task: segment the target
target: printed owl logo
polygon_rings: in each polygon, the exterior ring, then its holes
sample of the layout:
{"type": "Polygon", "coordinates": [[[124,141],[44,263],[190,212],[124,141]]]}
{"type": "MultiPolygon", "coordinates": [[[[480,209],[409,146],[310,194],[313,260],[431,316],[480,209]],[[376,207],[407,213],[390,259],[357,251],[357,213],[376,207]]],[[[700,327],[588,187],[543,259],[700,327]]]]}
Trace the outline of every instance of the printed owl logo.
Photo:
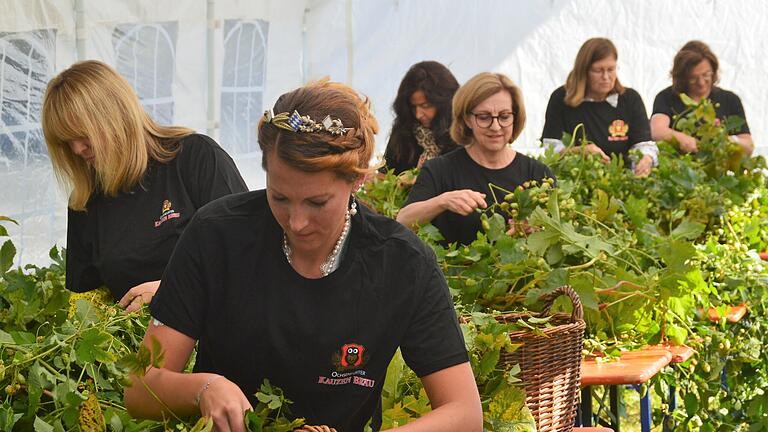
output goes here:
{"type": "Polygon", "coordinates": [[[356,343],[347,343],[342,346],[340,350],[334,353],[332,361],[336,368],[339,372],[357,369],[365,365],[368,360],[369,354],[363,345],[356,343]]]}
{"type": "Polygon", "coordinates": [[[612,122],[608,130],[612,137],[623,137],[627,135],[629,129],[629,125],[627,125],[622,119],[617,119],[612,122]]]}
{"type": "Polygon", "coordinates": [[[171,202],[170,201],[166,199],[165,201],[164,199],[162,206],[162,210],[161,214],[163,214],[171,210],[172,206],[171,202]]]}
{"type": "Polygon", "coordinates": [[[362,345],[354,344],[347,344],[342,347],[341,358],[341,363],[343,367],[359,367],[363,360],[363,356],[364,348],[362,345]]]}

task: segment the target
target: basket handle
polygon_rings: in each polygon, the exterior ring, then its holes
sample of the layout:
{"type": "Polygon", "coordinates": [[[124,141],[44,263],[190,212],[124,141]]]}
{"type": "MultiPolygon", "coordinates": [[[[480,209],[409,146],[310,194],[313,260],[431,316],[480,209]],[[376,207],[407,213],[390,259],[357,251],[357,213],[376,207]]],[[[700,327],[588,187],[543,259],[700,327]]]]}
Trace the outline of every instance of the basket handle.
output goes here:
{"type": "Polygon", "coordinates": [[[540,313],[540,316],[544,317],[550,315],[550,310],[555,300],[562,295],[569,297],[573,305],[573,309],[571,317],[572,322],[583,321],[583,308],[579,296],[570,285],[564,285],[549,293],[543,295],[539,298],[545,303],[544,307],[540,313]]]}

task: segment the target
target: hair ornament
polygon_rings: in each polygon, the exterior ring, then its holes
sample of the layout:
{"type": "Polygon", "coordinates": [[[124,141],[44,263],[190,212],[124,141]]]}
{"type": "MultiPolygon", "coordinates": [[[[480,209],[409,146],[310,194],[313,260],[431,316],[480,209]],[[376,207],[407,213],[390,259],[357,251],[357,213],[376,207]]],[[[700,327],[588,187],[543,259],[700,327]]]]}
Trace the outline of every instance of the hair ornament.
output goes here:
{"type": "Polygon", "coordinates": [[[334,136],[344,135],[349,130],[343,126],[343,124],[340,119],[332,119],[328,114],[321,122],[317,122],[306,115],[302,116],[295,110],[290,115],[286,112],[275,114],[271,109],[264,112],[264,117],[266,122],[274,125],[279,128],[293,132],[304,133],[327,132],[334,136]]]}

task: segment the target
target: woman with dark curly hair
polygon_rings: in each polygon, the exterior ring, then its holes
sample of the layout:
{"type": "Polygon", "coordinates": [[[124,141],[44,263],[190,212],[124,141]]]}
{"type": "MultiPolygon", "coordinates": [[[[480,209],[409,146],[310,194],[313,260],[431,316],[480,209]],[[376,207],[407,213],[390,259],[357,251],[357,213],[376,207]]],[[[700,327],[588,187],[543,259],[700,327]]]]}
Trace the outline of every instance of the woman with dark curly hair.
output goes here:
{"type": "Polygon", "coordinates": [[[395,117],[385,153],[386,169],[394,169],[395,173],[422,166],[425,161],[458,148],[450,136],[449,130],[451,122],[451,101],[459,85],[452,73],[441,63],[434,61],[423,61],[413,65],[408,71],[401,82],[393,107],[395,117]]]}

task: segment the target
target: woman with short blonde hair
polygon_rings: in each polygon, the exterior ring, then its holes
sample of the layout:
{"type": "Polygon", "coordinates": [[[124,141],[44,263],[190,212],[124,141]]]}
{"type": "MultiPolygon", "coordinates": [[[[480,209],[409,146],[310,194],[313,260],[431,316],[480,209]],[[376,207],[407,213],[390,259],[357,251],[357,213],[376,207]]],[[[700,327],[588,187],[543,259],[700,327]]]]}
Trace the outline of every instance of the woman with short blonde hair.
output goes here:
{"type": "Polygon", "coordinates": [[[215,198],[234,192],[247,191],[246,186],[232,160],[213,140],[184,127],[161,126],[149,117],[129,83],[108,65],[97,61],[84,61],[71,66],[50,81],[42,105],[42,126],[54,172],[69,194],[66,288],[82,293],[106,285],[116,300],[131,312],[149,301],[157,289],[161,275],[177,239],[197,209],[215,198]]]}
{"type": "Polygon", "coordinates": [[[526,121],[526,113],[520,89],[504,74],[485,72],[476,75],[459,88],[453,100],[453,119],[451,127],[451,138],[465,147],[426,162],[405,204],[397,216],[397,220],[407,226],[430,222],[438,228],[447,243],[457,242],[467,245],[474,240],[481,229],[480,216],[476,210],[486,208],[493,203],[489,183],[511,191],[529,180],[555,179],[553,173],[543,164],[512,149],[511,144],[521,133],[526,121]]]}
{"type": "Polygon", "coordinates": [[[650,174],[652,166],[657,164],[658,150],[655,143],[651,141],[648,120],[642,99],[636,91],[621,84],[617,76],[618,53],[614,44],[607,38],[593,38],[586,41],[579,50],[565,84],[552,93],[546,110],[545,125],[542,134],[542,142],[559,153],[568,152],[582,152],[586,155],[595,155],[607,164],[613,154],[622,157],[626,166],[632,168],[636,175],[643,176],[650,174]],[[562,141],[563,133],[572,133],[578,124],[583,124],[585,134],[589,143],[582,147],[580,143],[581,135],[573,136],[571,144],[567,149],[562,141]],[[633,148],[643,155],[637,160],[633,160],[630,153],[633,148]]]}

